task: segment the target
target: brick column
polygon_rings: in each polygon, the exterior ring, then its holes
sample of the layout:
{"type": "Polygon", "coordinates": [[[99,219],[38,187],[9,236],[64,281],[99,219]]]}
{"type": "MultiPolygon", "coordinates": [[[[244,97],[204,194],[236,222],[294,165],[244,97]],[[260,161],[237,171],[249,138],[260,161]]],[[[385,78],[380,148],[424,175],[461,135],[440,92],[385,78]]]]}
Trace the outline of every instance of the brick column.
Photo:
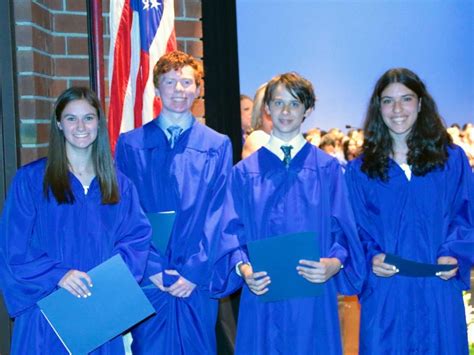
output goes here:
{"type": "Polygon", "coordinates": [[[18,83],[20,125],[21,163],[23,164],[46,154],[48,145],[49,121],[53,103],[57,96],[68,86],[78,84],[87,85],[89,80],[88,65],[86,15],[84,1],[43,0],[45,1],[15,1],[14,9],[16,28],[18,83]]]}
{"type": "MultiPolygon", "coordinates": [[[[202,60],[203,56],[202,30],[201,15],[201,0],[175,0],[175,27],[178,45],[178,49],[202,60]]],[[[203,120],[204,114],[204,84],[201,90],[201,97],[197,99],[193,107],[193,112],[195,116],[203,120]]]]}

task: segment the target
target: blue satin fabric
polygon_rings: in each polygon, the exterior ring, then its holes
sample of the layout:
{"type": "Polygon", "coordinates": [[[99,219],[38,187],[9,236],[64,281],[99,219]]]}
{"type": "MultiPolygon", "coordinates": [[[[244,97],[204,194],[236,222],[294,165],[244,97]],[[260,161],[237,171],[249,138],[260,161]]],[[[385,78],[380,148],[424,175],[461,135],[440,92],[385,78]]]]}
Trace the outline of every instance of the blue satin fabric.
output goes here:
{"type": "MultiPolygon", "coordinates": [[[[43,195],[42,187],[46,160],[42,159],[25,166],[18,171],[9,190],[0,225],[0,282],[10,316],[15,317],[11,354],[63,354],[67,353],[52,329],[37,307],[35,303],[57,289],[57,284],[67,271],[74,268],[85,272],[118,253],[122,256],[137,280],[140,281],[144,272],[151,236],[151,227],[140,206],[135,188],[125,176],[118,174],[120,202],[113,205],[101,205],[101,196],[98,181],[94,178],[86,196],[80,182],[70,173],[70,181],[75,200],[73,204],[58,205],[51,193],[49,201],[43,195]]],[[[119,337],[97,349],[93,354],[124,354],[123,340],[119,337]]]]}
{"type": "Polygon", "coordinates": [[[361,171],[361,158],[349,163],[346,175],[360,235],[367,255],[368,278],[365,283],[360,298],[362,308],[361,313],[360,354],[428,354],[459,355],[468,353],[465,317],[461,290],[469,288],[469,273],[474,243],[473,232],[472,174],[465,155],[459,147],[448,148],[449,158],[444,168],[439,168],[423,176],[412,176],[409,182],[402,170],[394,161],[390,161],[388,182],[372,179],[361,171]],[[371,258],[378,253],[392,253],[411,260],[428,263],[436,263],[439,256],[457,257],[460,267],[457,277],[446,282],[438,277],[424,278],[413,278],[396,275],[388,278],[377,277],[371,270],[371,258]]]}
{"type": "Polygon", "coordinates": [[[153,353],[159,352],[165,354],[212,354],[216,352],[215,333],[215,325],[217,310],[217,302],[209,297],[210,264],[209,260],[214,243],[215,229],[222,212],[222,201],[225,191],[225,183],[232,164],[231,144],[228,138],[199,123],[194,120],[191,128],[183,132],[176,143],[175,147],[171,149],[163,132],[154,121],[138,129],[121,135],[117,144],[116,159],[119,168],[136,184],[142,206],[146,212],[155,212],[173,210],[177,213],[173,230],[168,247],[164,255],[153,248],[150,254],[143,286],[151,284],[147,277],[167,269],[176,269],[183,277],[198,285],[190,297],[185,299],[177,299],[161,291],[157,288],[147,289],[146,293],[157,311],[157,315],[144,322],[132,332],[134,339],[132,349],[136,354],[153,353]]]}
{"type": "Polygon", "coordinates": [[[215,296],[221,297],[231,293],[242,286],[242,280],[234,273],[237,261],[247,261],[246,243],[251,240],[262,239],[281,234],[308,231],[315,231],[319,242],[322,257],[338,257],[345,266],[339,273],[324,284],[324,294],[318,297],[294,299],[279,302],[263,303],[244,285],[241,299],[237,333],[236,354],[342,354],[336,293],[353,294],[359,293],[365,274],[364,257],[362,247],[358,238],[354,219],[341,169],[337,161],[309,143],[291,160],[288,170],[282,161],[267,149],[262,148],[233,168],[226,195],[222,225],[223,234],[217,249],[211,289],[215,296]]]}

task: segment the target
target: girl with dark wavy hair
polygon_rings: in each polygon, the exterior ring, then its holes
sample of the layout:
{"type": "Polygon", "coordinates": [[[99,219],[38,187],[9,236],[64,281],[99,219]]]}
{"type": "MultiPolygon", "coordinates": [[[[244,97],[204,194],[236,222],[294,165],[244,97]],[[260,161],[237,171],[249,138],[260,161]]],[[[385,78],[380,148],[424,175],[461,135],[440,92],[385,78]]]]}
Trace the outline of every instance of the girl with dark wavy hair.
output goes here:
{"type": "MultiPolygon", "coordinates": [[[[48,157],[29,163],[18,170],[9,191],[0,224],[0,284],[10,316],[15,318],[11,354],[63,354],[67,352],[36,304],[40,300],[59,288],[64,288],[76,297],[87,298],[94,292],[91,279],[86,272],[116,254],[120,254],[138,281],[142,278],[148,253],[151,230],[149,223],[141,209],[135,188],[124,175],[116,173],[111,156],[105,119],[96,96],[89,88],[72,87],[63,92],[57,100],[52,118],[48,157]]],[[[123,340],[118,337],[98,348],[93,354],[124,354],[123,340]]]]}
{"type": "Polygon", "coordinates": [[[365,135],[362,155],[349,164],[346,175],[358,226],[359,234],[365,249],[368,266],[371,270],[360,295],[361,313],[360,354],[468,354],[468,349],[462,289],[469,289],[470,255],[474,247],[474,230],[472,196],[472,173],[463,150],[451,142],[433,99],[418,76],[404,67],[387,70],[377,82],[370,100],[364,125],[365,135]],[[409,277],[395,265],[384,262],[387,254],[422,263],[454,265],[450,271],[440,271],[430,277],[409,277]]]}

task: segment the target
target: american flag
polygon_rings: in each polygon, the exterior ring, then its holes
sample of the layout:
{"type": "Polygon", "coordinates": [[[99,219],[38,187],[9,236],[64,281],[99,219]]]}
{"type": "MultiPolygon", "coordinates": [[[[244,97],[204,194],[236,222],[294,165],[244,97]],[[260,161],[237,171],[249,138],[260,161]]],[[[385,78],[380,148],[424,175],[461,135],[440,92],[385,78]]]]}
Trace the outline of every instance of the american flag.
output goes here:
{"type": "Polygon", "coordinates": [[[110,100],[108,126],[113,151],[119,134],[140,126],[152,120],[158,114],[160,107],[159,102],[155,97],[153,81],[153,67],[161,56],[165,53],[176,49],[176,40],[174,28],[174,7],[173,0],[110,0],[110,34],[109,77],[110,89],[109,94],[110,100]]]}

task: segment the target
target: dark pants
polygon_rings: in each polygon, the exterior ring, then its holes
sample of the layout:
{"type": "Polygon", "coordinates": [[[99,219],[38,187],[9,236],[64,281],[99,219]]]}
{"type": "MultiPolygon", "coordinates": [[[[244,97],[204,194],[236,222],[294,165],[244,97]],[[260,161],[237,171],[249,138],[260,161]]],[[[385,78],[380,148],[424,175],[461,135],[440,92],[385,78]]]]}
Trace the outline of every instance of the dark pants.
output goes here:
{"type": "Polygon", "coordinates": [[[216,325],[217,353],[220,355],[233,355],[234,353],[235,342],[237,323],[238,313],[240,298],[240,289],[239,291],[226,298],[221,299],[219,303],[218,319],[216,325]]]}

